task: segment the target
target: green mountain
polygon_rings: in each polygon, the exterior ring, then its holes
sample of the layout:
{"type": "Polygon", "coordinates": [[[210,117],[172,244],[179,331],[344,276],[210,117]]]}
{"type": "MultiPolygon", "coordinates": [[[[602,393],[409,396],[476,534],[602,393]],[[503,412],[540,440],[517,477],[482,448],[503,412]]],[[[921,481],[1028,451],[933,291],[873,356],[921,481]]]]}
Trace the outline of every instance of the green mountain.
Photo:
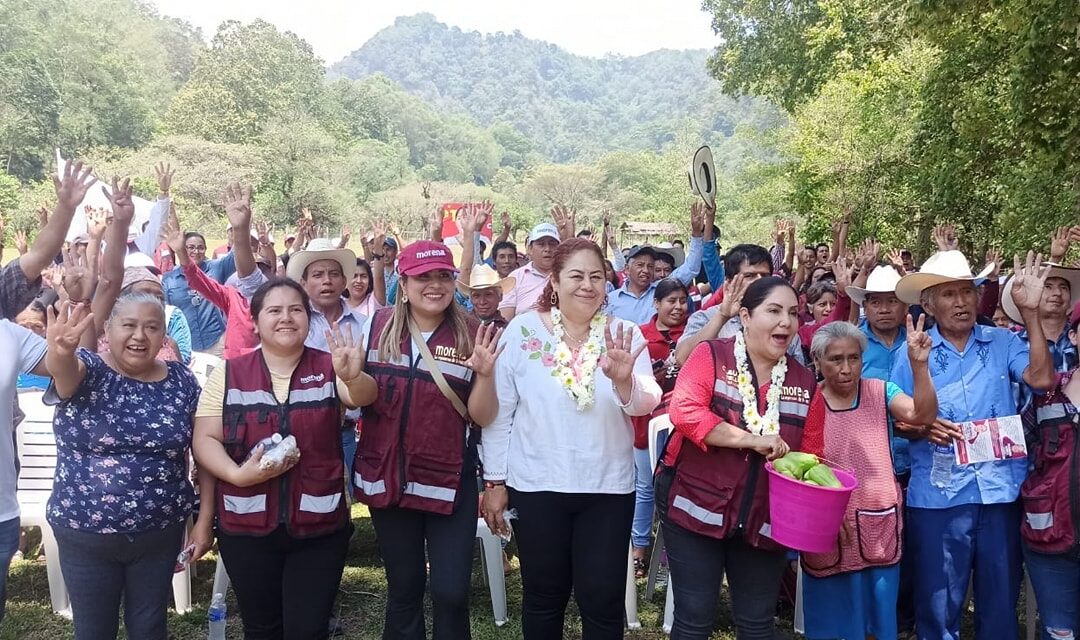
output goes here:
{"type": "Polygon", "coordinates": [[[783,116],[761,100],[725,97],[706,71],[707,50],[662,50],[635,57],[610,56],[602,58],[578,56],[549,43],[527,38],[519,32],[487,34],[466,31],[440,23],[430,13],[399,18],[346,58],[330,67],[329,75],[358,79],[381,74],[444,113],[467,115],[484,127],[507,124],[527,139],[545,157],[556,162],[591,159],[612,150],[660,150],[680,136],[718,144],[741,124],[760,129],[772,128],[783,116]]]}

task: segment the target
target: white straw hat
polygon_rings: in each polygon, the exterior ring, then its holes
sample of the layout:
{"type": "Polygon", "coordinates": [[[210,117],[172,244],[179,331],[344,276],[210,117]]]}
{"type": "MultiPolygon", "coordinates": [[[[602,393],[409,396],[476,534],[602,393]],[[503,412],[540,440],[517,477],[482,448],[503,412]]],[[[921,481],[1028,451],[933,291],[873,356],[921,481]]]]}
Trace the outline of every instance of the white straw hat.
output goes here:
{"type": "Polygon", "coordinates": [[[973,281],[984,278],[995,268],[993,263],[987,265],[977,274],[973,274],[970,265],[962,252],[954,250],[936,252],[920,267],[920,271],[903,276],[897,284],[895,292],[899,299],[909,304],[920,304],[921,293],[925,290],[941,284],[959,281],[973,281]]]}

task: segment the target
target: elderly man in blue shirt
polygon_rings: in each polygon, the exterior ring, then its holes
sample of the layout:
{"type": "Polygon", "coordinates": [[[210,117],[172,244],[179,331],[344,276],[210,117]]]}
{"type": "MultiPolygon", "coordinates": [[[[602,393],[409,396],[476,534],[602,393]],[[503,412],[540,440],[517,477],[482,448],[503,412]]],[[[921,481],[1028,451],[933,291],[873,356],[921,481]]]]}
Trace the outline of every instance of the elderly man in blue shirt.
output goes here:
{"type": "MultiPolygon", "coordinates": [[[[639,325],[647,324],[655,313],[653,302],[656,285],[658,279],[655,264],[662,250],[649,246],[638,246],[630,249],[625,269],[626,279],[623,285],[609,293],[607,312],[616,317],[639,325]]],[[[677,278],[688,286],[700,272],[704,247],[703,240],[706,213],[703,205],[695,203],[691,211],[691,219],[692,234],[689,252],[684,263],[670,272],[670,277],[677,278]]]]}
{"type": "MultiPolygon", "coordinates": [[[[909,304],[921,304],[937,323],[929,332],[933,343],[929,364],[939,400],[939,419],[916,435],[910,447],[912,465],[907,497],[907,548],[914,566],[916,631],[921,640],[958,640],[960,620],[972,574],[975,581],[976,637],[981,640],[1018,637],[1018,623],[1015,611],[1021,583],[1020,514],[1017,498],[1028,468],[1026,458],[958,465],[953,462],[955,440],[963,437],[959,423],[1018,414],[1012,383],[1025,384],[1038,393],[1051,389],[1055,381],[1052,359],[1037,316],[1047,273],[1031,253],[1023,266],[1018,257],[1010,292],[1031,332],[1030,347],[1008,330],[976,325],[978,295],[973,282],[990,270],[975,276],[960,251],[940,251],[929,258],[919,273],[905,275],[897,285],[896,297],[909,304]]],[[[912,368],[907,358],[897,359],[891,380],[910,394],[913,390],[912,368]]]]}

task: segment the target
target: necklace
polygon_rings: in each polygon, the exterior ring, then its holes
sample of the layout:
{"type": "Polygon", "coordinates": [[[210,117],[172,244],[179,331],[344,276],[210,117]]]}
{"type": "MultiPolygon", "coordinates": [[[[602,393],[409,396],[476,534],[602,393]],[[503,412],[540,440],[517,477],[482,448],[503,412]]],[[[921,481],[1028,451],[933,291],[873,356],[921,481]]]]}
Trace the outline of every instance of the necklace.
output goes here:
{"type": "Polygon", "coordinates": [[[576,403],[578,412],[588,408],[593,404],[595,387],[595,372],[600,358],[604,351],[603,330],[605,318],[602,313],[597,313],[590,322],[590,328],[587,340],[578,340],[581,348],[573,350],[563,341],[564,337],[576,339],[566,333],[561,312],[556,308],[551,308],[552,334],[556,342],[554,356],[555,362],[552,373],[576,403]]]}
{"type": "Polygon", "coordinates": [[[787,359],[784,355],[772,368],[769,390],[766,394],[766,409],[764,417],[759,414],[757,395],[752,383],[749,367],[744,333],[740,330],[736,335],[734,349],[737,372],[737,384],[743,403],[743,416],[747,429],[755,435],[775,435],[779,433],[779,408],[781,391],[787,370],[787,359]]]}

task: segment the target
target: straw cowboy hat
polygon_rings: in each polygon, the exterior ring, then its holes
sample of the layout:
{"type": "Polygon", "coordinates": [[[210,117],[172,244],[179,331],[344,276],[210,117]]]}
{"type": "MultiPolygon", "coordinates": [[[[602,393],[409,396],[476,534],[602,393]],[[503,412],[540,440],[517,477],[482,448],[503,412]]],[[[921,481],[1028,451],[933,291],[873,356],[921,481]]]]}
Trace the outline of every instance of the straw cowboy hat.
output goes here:
{"type": "MultiPolygon", "coordinates": [[[[1061,278],[1068,282],[1070,289],[1070,299],[1067,304],[1067,309],[1072,310],[1080,299],[1080,269],[1069,268],[1050,262],[1044,262],[1042,266],[1049,266],[1050,268],[1047,274],[1047,278],[1061,278]]],[[[1017,324],[1023,325],[1024,323],[1019,310],[1013,299],[1012,288],[1013,274],[1005,280],[1001,294],[1001,306],[1006,315],[1017,324]]]]}
{"type": "Polygon", "coordinates": [[[516,278],[511,276],[504,278],[499,278],[497,271],[484,263],[473,268],[470,275],[468,284],[459,280],[455,283],[458,289],[463,295],[469,296],[472,291],[499,287],[504,295],[510,291],[516,284],[516,278]]]}
{"type": "Polygon", "coordinates": [[[848,286],[846,290],[848,297],[856,304],[862,306],[867,295],[875,293],[895,293],[896,289],[901,277],[894,267],[886,265],[882,265],[874,268],[868,277],[866,288],[848,286]]]}
{"type": "Polygon", "coordinates": [[[920,267],[920,271],[903,276],[896,285],[895,294],[900,300],[909,304],[920,304],[920,295],[925,290],[941,284],[960,281],[973,281],[985,278],[995,267],[993,263],[987,265],[977,274],[973,274],[970,265],[962,252],[954,250],[936,252],[920,267]]]}
{"type": "Polygon", "coordinates": [[[716,186],[716,176],[712,152],[708,146],[702,146],[695,153],[690,167],[688,171],[690,187],[693,193],[700,196],[710,208],[715,208],[716,186]]]}
{"type": "Polygon", "coordinates": [[[293,255],[288,262],[286,275],[289,279],[300,282],[305,271],[311,263],[321,260],[334,260],[340,264],[344,276],[347,282],[351,281],[354,276],[356,268],[356,257],[353,251],[346,249],[338,249],[331,239],[319,238],[310,241],[307,248],[293,255]]]}

